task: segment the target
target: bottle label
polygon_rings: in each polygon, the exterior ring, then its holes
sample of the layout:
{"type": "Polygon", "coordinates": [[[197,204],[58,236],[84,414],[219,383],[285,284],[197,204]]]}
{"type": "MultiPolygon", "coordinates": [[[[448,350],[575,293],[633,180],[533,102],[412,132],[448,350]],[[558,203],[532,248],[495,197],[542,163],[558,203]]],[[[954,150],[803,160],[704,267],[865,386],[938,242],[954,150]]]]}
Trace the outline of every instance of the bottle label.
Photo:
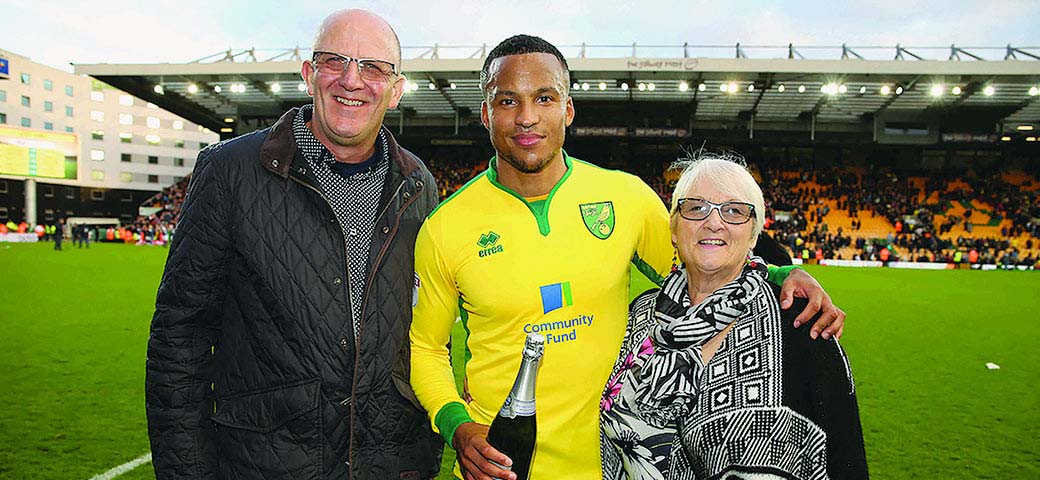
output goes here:
{"type": "Polygon", "coordinates": [[[514,418],[518,416],[530,416],[535,414],[535,401],[531,400],[529,401],[517,400],[510,394],[506,399],[500,411],[500,415],[509,418],[514,418]]]}

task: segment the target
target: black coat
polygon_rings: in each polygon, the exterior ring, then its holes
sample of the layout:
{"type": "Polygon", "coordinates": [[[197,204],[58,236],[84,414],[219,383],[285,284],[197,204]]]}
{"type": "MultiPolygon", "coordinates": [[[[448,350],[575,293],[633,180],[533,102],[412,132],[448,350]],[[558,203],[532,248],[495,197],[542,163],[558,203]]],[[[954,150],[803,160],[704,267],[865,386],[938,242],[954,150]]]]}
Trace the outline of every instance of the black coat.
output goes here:
{"type": "Polygon", "coordinates": [[[414,241],[421,223],[438,202],[434,179],[419,159],[399,146],[387,130],[391,160],[373,228],[359,341],[355,345],[349,305],[346,244],[339,224],[292,135],[293,109],[272,127],[214,145],[199,154],[158,293],[148,346],[146,404],[154,467],[158,478],[243,478],[342,479],[431,478],[439,471],[442,440],[433,433],[408,384],[408,340],[414,279],[414,241]]]}

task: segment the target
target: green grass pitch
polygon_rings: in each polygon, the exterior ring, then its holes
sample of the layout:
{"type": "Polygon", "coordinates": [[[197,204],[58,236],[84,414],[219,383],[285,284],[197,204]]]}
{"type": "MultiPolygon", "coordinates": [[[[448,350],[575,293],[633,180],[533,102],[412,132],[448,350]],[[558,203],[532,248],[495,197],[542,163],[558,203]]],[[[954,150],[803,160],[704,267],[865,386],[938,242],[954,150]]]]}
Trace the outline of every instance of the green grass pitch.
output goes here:
{"type": "MultiPolygon", "coordinates": [[[[874,479],[913,479],[1040,478],[1040,363],[1035,358],[1040,346],[1040,274],[1031,272],[925,271],[808,267],[849,315],[843,345],[848,352],[855,376],[870,468],[874,479]],[[987,370],[986,362],[998,363],[1000,370],[987,370]]],[[[96,243],[83,251],[66,242],[64,252],[53,252],[50,244],[0,244],[0,419],[0,479],[87,479],[149,451],[142,395],[146,342],[155,294],[167,249],[96,243]]],[[[122,479],[153,479],[150,463],[118,477],[122,479]]],[[[446,449],[445,464],[450,465],[453,453],[446,449]]]]}

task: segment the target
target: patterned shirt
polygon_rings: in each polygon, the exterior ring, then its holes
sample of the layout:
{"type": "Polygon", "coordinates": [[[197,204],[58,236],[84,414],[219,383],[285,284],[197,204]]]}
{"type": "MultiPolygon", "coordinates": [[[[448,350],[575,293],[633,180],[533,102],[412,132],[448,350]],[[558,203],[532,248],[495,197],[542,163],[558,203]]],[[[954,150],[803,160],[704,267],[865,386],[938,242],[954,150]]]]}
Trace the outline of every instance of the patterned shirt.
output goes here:
{"type": "Polygon", "coordinates": [[[313,105],[306,105],[300,109],[293,121],[293,130],[296,143],[303,154],[318,181],[325,198],[329,203],[342,229],[347,247],[349,298],[352,314],[352,321],[355,338],[360,335],[360,316],[366,278],[370,243],[375,222],[379,199],[389,166],[389,154],[385,134],[381,131],[372,157],[361,164],[369,166],[358,171],[337,163],[333,153],[319,142],[306,125],[313,115],[313,105]]]}

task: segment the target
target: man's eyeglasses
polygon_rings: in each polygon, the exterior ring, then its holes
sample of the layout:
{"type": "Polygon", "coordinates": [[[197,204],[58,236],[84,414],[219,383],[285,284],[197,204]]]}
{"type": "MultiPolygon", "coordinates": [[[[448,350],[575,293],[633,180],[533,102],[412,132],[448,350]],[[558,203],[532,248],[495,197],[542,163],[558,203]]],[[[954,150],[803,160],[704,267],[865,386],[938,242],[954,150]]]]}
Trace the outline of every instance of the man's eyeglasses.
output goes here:
{"type": "Polygon", "coordinates": [[[699,198],[682,198],[678,200],[678,210],[681,216],[685,219],[693,221],[698,221],[706,219],[713,210],[718,210],[721,218],[724,222],[735,225],[743,224],[750,220],[754,212],[754,206],[748,203],[732,201],[718,204],[699,198]]]}
{"type": "Polygon", "coordinates": [[[383,60],[373,59],[353,58],[329,52],[315,51],[312,58],[312,64],[317,71],[331,75],[342,75],[352,62],[357,62],[360,76],[365,82],[376,83],[385,81],[398,73],[395,64],[383,60]]]}

